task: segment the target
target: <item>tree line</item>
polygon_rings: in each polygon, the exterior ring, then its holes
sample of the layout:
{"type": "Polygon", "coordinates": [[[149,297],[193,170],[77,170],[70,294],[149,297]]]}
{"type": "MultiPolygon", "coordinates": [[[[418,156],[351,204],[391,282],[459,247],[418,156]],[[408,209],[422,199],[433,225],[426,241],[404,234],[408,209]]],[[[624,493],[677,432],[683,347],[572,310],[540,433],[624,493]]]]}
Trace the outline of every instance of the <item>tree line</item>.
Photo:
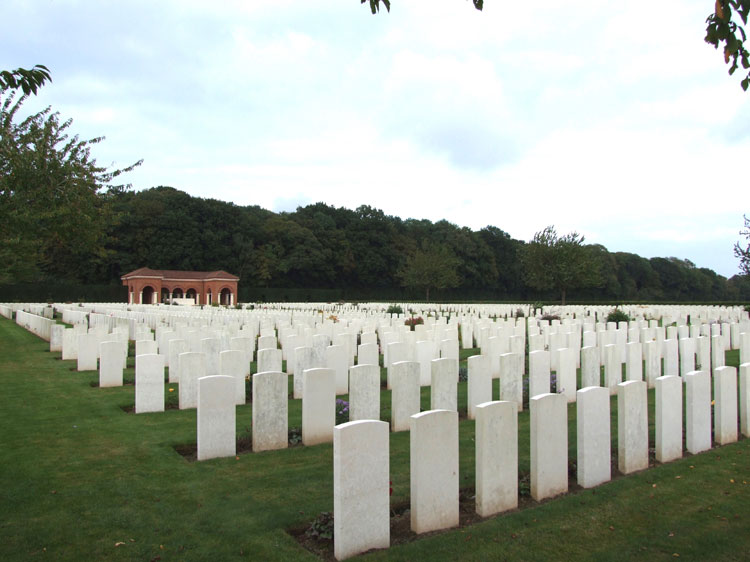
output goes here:
{"type": "MultiPolygon", "coordinates": [[[[476,231],[447,222],[398,218],[365,204],[354,210],[319,203],[298,207],[296,211],[275,213],[257,206],[241,206],[217,200],[195,197],[174,188],[162,186],[141,191],[117,190],[100,196],[108,218],[104,225],[86,221],[86,229],[102,228],[101,236],[81,239],[87,244],[96,237],[100,247],[83,252],[69,239],[65,256],[57,246],[53,258],[39,264],[34,280],[70,280],[82,283],[117,284],[121,275],[140,267],[207,271],[224,269],[241,277],[240,287],[344,289],[352,296],[370,289],[415,288],[417,295],[502,300],[559,300],[561,285],[539,278],[567,259],[553,253],[541,261],[530,258],[540,241],[523,242],[492,225],[476,231]]],[[[647,259],[631,253],[611,252],[601,245],[576,244],[583,255],[585,271],[574,271],[565,289],[570,300],[686,301],[720,301],[750,298],[746,275],[728,280],[712,271],[674,257],[647,259]]]]}

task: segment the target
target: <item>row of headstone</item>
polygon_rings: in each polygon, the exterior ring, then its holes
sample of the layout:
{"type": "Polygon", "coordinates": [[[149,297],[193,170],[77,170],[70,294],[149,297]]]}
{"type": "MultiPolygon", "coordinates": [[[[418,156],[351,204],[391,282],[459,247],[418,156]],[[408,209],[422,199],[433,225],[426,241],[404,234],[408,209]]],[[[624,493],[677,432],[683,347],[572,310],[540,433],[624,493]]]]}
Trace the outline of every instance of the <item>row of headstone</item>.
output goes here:
{"type": "Polygon", "coordinates": [[[21,310],[16,310],[16,323],[41,338],[46,341],[50,341],[51,335],[51,328],[55,323],[54,321],[48,318],[21,310]]]}
{"type": "MultiPolygon", "coordinates": [[[[334,428],[334,555],[340,560],[374,548],[389,548],[390,541],[388,425],[383,421],[352,421],[334,428]]],[[[418,534],[457,526],[459,518],[458,417],[455,411],[437,409],[410,415],[410,455],[411,529],[418,534]]],[[[476,510],[483,518],[518,507],[517,405],[512,401],[485,402],[476,406],[476,510]]],[[[683,456],[683,383],[686,395],[685,444],[692,455],[712,448],[711,384],[708,372],[692,371],[682,379],[674,375],[656,378],[655,445],[657,462],[669,462],[683,456]]],[[[568,492],[568,401],[564,394],[544,393],[530,398],[530,485],[532,498],[538,501],[568,492]]],[[[606,387],[592,386],[577,391],[577,482],[586,489],[611,480],[610,390],[606,387]]],[[[617,384],[618,438],[618,470],[625,475],[649,468],[649,448],[647,382],[632,380],[617,384]]],[[[721,446],[738,440],[737,382],[736,368],[724,366],[714,370],[714,440],[721,446]]],[[[750,436],[750,362],[740,368],[740,429],[745,436],[750,436]]]]}

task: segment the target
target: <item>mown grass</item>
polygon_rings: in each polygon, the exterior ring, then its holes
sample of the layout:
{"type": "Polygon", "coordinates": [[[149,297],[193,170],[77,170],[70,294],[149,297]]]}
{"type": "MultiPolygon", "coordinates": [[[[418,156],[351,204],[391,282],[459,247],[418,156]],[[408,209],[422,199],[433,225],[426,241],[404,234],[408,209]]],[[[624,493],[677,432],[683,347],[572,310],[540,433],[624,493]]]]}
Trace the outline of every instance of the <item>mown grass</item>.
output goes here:
{"type": "MultiPolygon", "coordinates": [[[[301,547],[286,530],[306,526],[319,512],[332,510],[332,445],[304,447],[191,463],[175,451],[175,445],[195,442],[195,411],[170,410],[157,414],[127,414],[122,408],[134,404],[134,386],[109,389],[96,388],[97,372],[74,372],[75,362],[63,362],[40,340],[6,319],[0,319],[0,382],[3,390],[0,414],[0,558],[4,560],[54,559],[59,560],[315,560],[315,556],[301,547]]],[[[592,490],[579,491],[458,529],[432,535],[364,556],[369,559],[420,560],[669,560],[748,560],[750,548],[750,439],[615,480],[592,490]]],[[[409,434],[391,434],[392,505],[409,501],[409,434]]],[[[460,422],[460,486],[474,486],[474,422],[460,422]]],[[[519,415],[519,471],[529,471],[528,412],[519,415]]],[[[237,408],[238,435],[251,427],[251,404],[237,408]]],[[[569,408],[569,459],[575,460],[575,408],[569,408]]],[[[301,424],[300,402],[291,400],[290,427],[301,424]]],[[[612,427],[614,452],[617,433],[616,404],[613,400],[612,427]]],[[[383,391],[381,402],[384,415],[390,407],[390,392],[383,391]]],[[[459,384],[460,402],[465,409],[465,383],[459,384]]],[[[429,390],[423,390],[422,407],[429,408],[429,390]]],[[[736,351],[727,354],[729,364],[738,364],[736,351]]]]}

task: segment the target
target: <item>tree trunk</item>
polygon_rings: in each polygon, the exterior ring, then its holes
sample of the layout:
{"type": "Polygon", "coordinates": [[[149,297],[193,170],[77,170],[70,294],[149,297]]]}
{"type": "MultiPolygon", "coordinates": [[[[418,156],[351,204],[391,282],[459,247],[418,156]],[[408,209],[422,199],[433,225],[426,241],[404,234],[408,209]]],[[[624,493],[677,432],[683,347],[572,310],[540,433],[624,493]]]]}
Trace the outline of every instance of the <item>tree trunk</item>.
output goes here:
{"type": "Polygon", "coordinates": [[[429,302],[430,289],[429,285],[426,289],[426,301],[429,302]]]}
{"type": "Polygon", "coordinates": [[[566,290],[567,289],[563,288],[561,290],[561,305],[564,306],[565,306],[566,302],[566,290]]]}

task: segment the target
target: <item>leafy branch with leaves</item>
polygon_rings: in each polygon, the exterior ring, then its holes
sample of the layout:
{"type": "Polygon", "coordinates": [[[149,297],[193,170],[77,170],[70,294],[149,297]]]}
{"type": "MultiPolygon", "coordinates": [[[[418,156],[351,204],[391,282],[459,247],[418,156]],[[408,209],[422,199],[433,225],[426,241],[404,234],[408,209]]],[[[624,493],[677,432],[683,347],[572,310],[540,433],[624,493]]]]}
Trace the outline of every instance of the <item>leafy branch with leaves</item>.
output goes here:
{"type": "MultiPolygon", "coordinates": [[[[750,54],[745,46],[746,36],[745,28],[750,12],[750,0],[715,0],[715,12],[708,16],[705,41],[717,48],[722,44],[724,45],[723,51],[725,63],[731,65],[728,72],[731,76],[741,65],[744,70],[750,69],[750,54]],[[738,24],[737,17],[741,20],[742,25],[738,24]]],[[[750,70],[747,76],[741,80],[741,86],[746,92],[750,84],[750,70]]]]}
{"type": "MultiPolygon", "coordinates": [[[[734,246],[734,256],[740,259],[740,263],[739,268],[743,275],[750,275],[750,242],[744,249],[738,241],[734,246]]],[[[744,236],[750,241],[750,219],[745,215],[743,215],[744,221],[744,229],[739,232],[741,236],[744,236]]]]}
{"type": "Polygon", "coordinates": [[[37,94],[39,88],[47,81],[52,81],[50,73],[47,67],[43,65],[36,65],[30,69],[19,68],[11,71],[4,70],[0,71],[0,92],[6,90],[21,89],[25,95],[37,94]]]}
{"type": "MultiPolygon", "coordinates": [[[[369,2],[370,7],[373,15],[374,14],[378,13],[380,8],[380,2],[382,2],[388,12],[390,11],[390,0],[361,0],[361,4],[369,2]]],[[[472,0],[475,8],[478,10],[483,10],[483,0],[472,0]]]]}

